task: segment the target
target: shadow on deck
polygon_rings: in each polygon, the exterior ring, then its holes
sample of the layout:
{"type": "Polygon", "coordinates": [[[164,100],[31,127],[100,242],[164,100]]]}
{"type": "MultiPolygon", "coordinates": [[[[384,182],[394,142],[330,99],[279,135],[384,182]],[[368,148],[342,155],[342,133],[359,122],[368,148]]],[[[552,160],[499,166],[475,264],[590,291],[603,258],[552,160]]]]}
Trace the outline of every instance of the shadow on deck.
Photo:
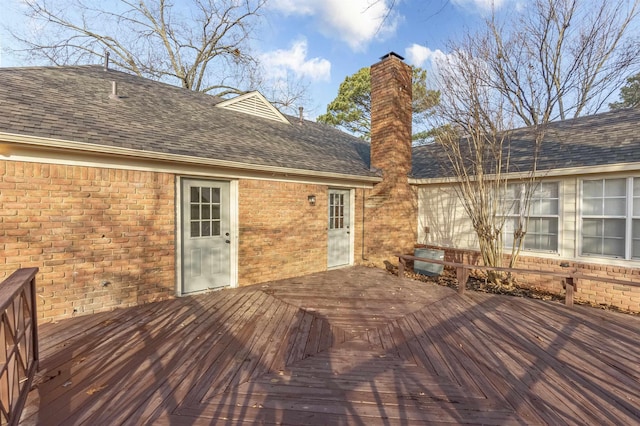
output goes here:
{"type": "Polygon", "coordinates": [[[395,277],[381,270],[355,267],[238,289],[231,289],[42,325],[40,332],[41,368],[22,416],[22,424],[234,424],[244,422],[291,424],[408,424],[436,422],[500,424],[636,424],[640,422],[640,318],[583,307],[569,309],[558,303],[470,292],[461,297],[451,289],[395,277]]]}

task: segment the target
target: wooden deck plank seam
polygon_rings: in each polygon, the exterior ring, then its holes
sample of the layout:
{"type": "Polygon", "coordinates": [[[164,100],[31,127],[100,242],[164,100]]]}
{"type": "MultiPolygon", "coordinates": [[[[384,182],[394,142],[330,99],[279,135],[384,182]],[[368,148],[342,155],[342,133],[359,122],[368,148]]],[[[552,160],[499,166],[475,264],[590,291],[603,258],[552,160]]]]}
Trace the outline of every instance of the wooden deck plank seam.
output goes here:
{"type": "MultiPolygon", "coordinates": [[[[489,333],[493,340],[498,345],[515,360],[527,362],[527,372],[535,382],[528,384],[532,387],[536,385],[555,395],[558,402],[563,404],[584,422],[590,423],[595,422],[604,424],[608,421],[608,417],[597,414],[610,412],[613,405],[605,398],[601,398],[602,393],[586,385],[585,380],[565,365],[559,362],[555,356],[541,350],[514,333],[511,328],[502,326],[500,330],[496,330],[496,324],[503,324],[499,318],[495,317],[491,322],[493,329],[489,333]],[[540,369],[540,365],[545,365],[544,370],[540,369]],[[594,404],[604,404],[601,408],[594,404]],[[591,417],[586,417],[586,413],[591,413],[591,417]],[[505,336],[512,336],[506,341],[505,336]],[[568,378],[572,383],[566,382],[568,378]],[[546,376],[549,380],[543,380],[546,376]],[[590,400],[584,398],[589,396],[590,400]],[[595,395],[600,393],[600,397],[595,395]]],[[[487,312],[487,316],[492,317],[496,315],[495,311],[487,312]]],[[[479,326],[487,329],[489,325],[481,322],[479,326]]],[[[563,421],[579,421],[575,418],[570,418],[563,421]]],[[[558,411],[559,407],[555,405],[554,410],[558,411]]]]}

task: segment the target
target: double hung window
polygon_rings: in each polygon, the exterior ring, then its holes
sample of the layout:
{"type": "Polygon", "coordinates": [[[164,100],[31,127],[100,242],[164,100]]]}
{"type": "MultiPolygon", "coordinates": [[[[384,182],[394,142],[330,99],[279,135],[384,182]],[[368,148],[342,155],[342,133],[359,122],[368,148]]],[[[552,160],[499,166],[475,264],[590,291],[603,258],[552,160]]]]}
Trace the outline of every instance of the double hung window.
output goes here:
{"type": "Polygon", "coordinates": [[[526,204],[527,190],[526,184],[508,184],[505,200],[507,209],[504,233],[504,242],[506,247],[512,247],[514,243],[514,231],[518,228],[518,224],[523,221],[526,231],[522,247],[526,250],[538,251],[557,252],[558,248],[559,197],[558,182],[541,182],[536,184],[529,202],[529,212],[526,211],[526,204]]]}
{"type": "Polygon", "coordinates": [[[591,255],[622,258],[627,259],[640,258],[640,177],[630,178],[598,179],[582,180],[582,203],[581,254],[586,255],[591,255]]]}

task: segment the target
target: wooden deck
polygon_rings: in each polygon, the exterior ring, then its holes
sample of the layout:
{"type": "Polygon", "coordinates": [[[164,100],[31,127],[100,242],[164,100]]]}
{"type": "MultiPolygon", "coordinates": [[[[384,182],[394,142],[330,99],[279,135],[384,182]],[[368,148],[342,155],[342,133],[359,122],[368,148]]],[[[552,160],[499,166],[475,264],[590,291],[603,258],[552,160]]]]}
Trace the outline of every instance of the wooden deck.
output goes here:
{"type": "Polygon", "coordinates": [[[239,289],[227,290],[47,324],[40,328],[41,368],[22,416],[23,424],[69,425],[164,424],[176,425],[249,423],[322,425],[327,424],[384,425],[434,423],[530,424],[640,424],[640,317],[581,307],[569,309],[558,303],[469,292],[462,297],[449,288],[398,278],[380,270],[356,267],[239,289]]]}

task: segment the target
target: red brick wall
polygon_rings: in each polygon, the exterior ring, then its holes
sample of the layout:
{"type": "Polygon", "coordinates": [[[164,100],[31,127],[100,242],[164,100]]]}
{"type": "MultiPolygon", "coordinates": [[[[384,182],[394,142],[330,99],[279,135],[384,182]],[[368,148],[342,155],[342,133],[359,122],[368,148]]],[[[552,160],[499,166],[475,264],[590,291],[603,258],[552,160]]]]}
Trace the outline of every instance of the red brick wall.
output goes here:
{"type": "Polygon", "coordinates": [[[240,180],[239,185],[239,285],[245,285],[303,275],[327,269],[327,217],[328,211],[327,186],[318,185],[252,180],[240,180]],[[311,206],[306,197],[312,194],[316,196],[316,206],[311,206]]]}
{"type": "Polygon", "coordinates": [[[40,320],[53,320],[129,306],[170,297],[174,294],[175,281],[174,230],[174,176],[169,174],[46,164],[2,161],[0,165],[0,248],[4,252],[0,264],[0,278],[4,279],[18,268],[35,266],[40,268],[37,280],[38,316],[40,320]]]}
{"type": "MultiPolygon", "coordinates": [[[[365,258],[357,263],[370,264],[380,267],[384,267],[383,261],[397,262],[397,257],[393,256],[398,253],[405,253],[411,251],[417,241],[417,221],[415,193],[409,185],[397,185],[391,194],[381,194],[375,190],[365,190],[365,204],[366,208],[364,224],[365,258]]],[[[361,199],[359,196],[356,201],[357,205],[361,206],[361,199]]],[[[361,244],[356,241],[357,248],[362,248],[361,244]]],[[[359,227],[357,240],[361,236],[359,227]]]]}
{"type": "MultiPolygon", "coordinates": [[[[598,305],[611,305],[628,311],[640,312],[640,287],[613,284],[600,281],[578,280],[577,292],[575,294],[575,300],[598,305]]],[[[601,278],[609,278],[636,283],[640,283],[640,268],[628,268],[616,266],[602,265],[580,262],[568,262],[570,267],[564,268],[560,266],[561,261],[527,256],[520,256],[517,267],[525,269],[546,270],[557,272],[564,272],[568,269],[576,269],[578,273],[601,278]]],[[[550,292],[558,293],[563,292],[560,281],[550,279],[534,274],[522,278],[522,284],[546,290],[550,292]]]]}
{"type": "MultiPolygon", "coordinates": [[[[1,161],[0,166],[0,248],[3,254],[0,264],[0,281],[20,267],[39,267],[37,279],[38,315],[40,321],[49,321],[114,309],[172,297],[175,292],[175,174],[76,166],[52,165],[25,162],[1,161]]],[[[327,270],[327,186],[258,180],[239,180],[239,285],[246,285],[307,274],[327,270]],[[306,198],[311,194],[316,195],[316,206],[311,206],[306,198]]],[[[379,190],[355,189],[355,221],[351,224],[354,235],[356,263],[376,263],[381,265],[383,260],[393,260],[393,254],[414,243],[415,216],[408,185],[397,185],[382,195],[379,190]],[[363,200],[366,207],[364,228],[365,260],[362,260],[363,236],[362,212],[363,200]]]]}
{"type": "MultiPolygon", "coordinates": [[[[574,269],[581,274],[604,278],[610,278],[635,283],[640,283],[640,268],[629,268],[596,264],[583,262],[568,262],[569,267],[563,267],[559,264],[568,261],[543,258],[533,256],[521,255],[518,260],[517,268],[532,270],[532,274],[517,274],[516,278],[518,285],[542,290],[558,294],[564,294],[560,278],[555,278],[537,274],[533,271],[540,270],[564,273],[574,269]]],[[[585,280],[578,280],[577,291],[574,295],[574,300],[599,305],[611,305],[627,311],[640,312],[640,287],[585,280]]],[[[481,258],[478,252],[472,251],[438,247],[433,247],[445,250],[445,260],[474,264],[481,263],[481,258]]],[[[505,265],[509,259],[505,255],[505,265]]]]}
{"type": "MultiPolygon", "coordinates": [[[[173,297],[175,290],[175,175],[171,174],[86,167],[3,161],[0,165],[0,248],[3,254],[0,266],[0,281],[20,267],[40,267],[37,279],[38,316],[41,321],[55,320],[173,297]]],[[[239,285],[246,285],[307,274],[327,270],[327,186],[258,180],[239,180],[239,285]],[[310,205],[306,196],[316,195],[316,206],[310,205]]],[[[355,232],[361,230],[360,216],[356,215],[355,232]]]]}
{"type": "MultiPolygon", "coordinates": [[[[239,185],[239,286],[248,285],[267,281],[299,276],[326,270],[327,266],[327,256],[328,186],[319,185],[251,180],[240,180],[239,185]],[[311,194],[316,195],[316,206],[310,206],[306,197],[311,194]]],[[[383,260],[393,261],[395,254],[415,245],[416,213],[414,191],[407,185],[395,185],[391,194],[381,194],[375,189],[355,189],[354,220],[351,225],[354,241],[354,260],[356,264],[373,264],[383,266],[383,260]],[[363,226],[363,200],[366,207],[363,226]]]]}

